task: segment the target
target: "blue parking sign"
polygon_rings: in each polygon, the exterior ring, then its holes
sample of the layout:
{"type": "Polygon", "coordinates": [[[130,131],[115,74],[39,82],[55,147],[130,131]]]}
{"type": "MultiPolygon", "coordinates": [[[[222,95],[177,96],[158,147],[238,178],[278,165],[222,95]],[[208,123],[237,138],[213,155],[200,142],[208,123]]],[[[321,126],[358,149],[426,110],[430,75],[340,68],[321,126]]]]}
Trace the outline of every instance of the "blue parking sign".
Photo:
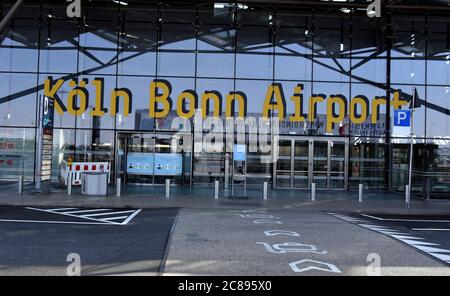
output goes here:
{"type": "Polygon", "coordinates": [[[411,110],[394,110],[394,126],[403,127],[410,127],[411,117],[411,110]]]}

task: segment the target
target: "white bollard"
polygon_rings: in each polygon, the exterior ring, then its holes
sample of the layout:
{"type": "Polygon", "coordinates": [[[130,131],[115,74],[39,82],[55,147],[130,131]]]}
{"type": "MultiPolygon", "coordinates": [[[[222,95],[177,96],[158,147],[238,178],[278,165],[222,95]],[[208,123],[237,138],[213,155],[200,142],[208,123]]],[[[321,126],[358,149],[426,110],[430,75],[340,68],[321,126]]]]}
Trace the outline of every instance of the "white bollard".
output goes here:
{"type": "Polygon", "coordinates": [[[21,194],[23,193],[23,176],[18,176],[18,193],[21,194]]]}
{"type": "Polygon", "coordinates": [[[405,188],[405,201],[408,206],[409,206],[410,200],[410,190],[409,185],[406,185],[405,188]]]}
{"type": "Polygon", "coordinates": [[[168,198],[170,197],[170,179],[166,179],[165,182],[165,197],[168,198]]]}
{"type": "Polygon", "coordinates": [[[359,184],[359,202],[362,202],[363,200],[363,184],[359,184]]]}
{"type": "Polygon", "coordinates": [[[314,201],[315,201],[316,197],[316,185],[317,184],[313,183],[311,185],[311,200],[314,201]]]}
{"type": "Polygon", "coordinates": [[[217,180],[215,180],[215,186],[214,195],[214,199],[217,200],[219,199],[219,181],[217,180]]]}
{"type": "Polygon", "coordinates": [[[116,181],[116,196],[120,197],[121,195],[121,178],[117,178],[116,181]]]}
{"type": "Polygon", "coordinates": [[[263,200],[267,200],[268,199],[267,195],[268,191],[268,182],[264,182],[263,185],[263,200]]]}
{"type": "Polygon", "coordinates": [[[71,195],[72,193],[72,172],[69,172],[68,175],[67,190],[67,195],[71,195]]]}

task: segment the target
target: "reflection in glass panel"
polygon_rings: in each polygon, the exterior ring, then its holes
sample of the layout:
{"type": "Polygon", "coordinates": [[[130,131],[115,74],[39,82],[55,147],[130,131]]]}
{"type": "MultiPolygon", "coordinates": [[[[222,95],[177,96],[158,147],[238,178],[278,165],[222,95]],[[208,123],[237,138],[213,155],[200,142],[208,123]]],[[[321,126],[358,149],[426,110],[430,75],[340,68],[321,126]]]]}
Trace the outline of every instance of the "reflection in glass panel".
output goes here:
{"type": "Polygon", "coordinates": [[[25,180],[33,180],[34,171],[35,149],[35,129],[31,128],[0,128],[0,179],[17,179],[18,176],[23,175],[25,180]]]}
{"type": "Polygon", "coordinates": [[[39,68],[41,72],[60,73],[73,73],[77,72],[78,42],[78,25],[77,21],[71,20],[56,20],[51,13],[52,17],[46,16],[43,18],[41,26],[41,38],[40,61],[39,68]]]}
{"type": "MultiPolygon", "coordinates": [[[[100,74],[116,74],[116,66],[115,59],[117,56],[117,43],[119,39],[117,33],[117,29],[115,20],[106,22],[90,20],[88,18],[87,23],[79,37],[80,48],[79,49],[79,71],[84,71],[85,74],[99,73],[100,74]]],[[[117,14],[117,12],[113,10],[106,10],[101,14],[107,16],[117,14]]]]}
{"type": "Polygon", "coordinates": [[[111,162],[113,159],[114,132],[106,130],[89,130],[79,129],[76,131],[75,156],[75,161],[90,162],[111,162]]]}
{"type": "Polygon", "coordinates": [[[172,25],[166,24],[162,25],[161,38],[160,42],[161,44],[158,55],[158,60],[157,71],[158,75],[167,76],[195,76],[195,53],[196,43],[194,26],[190,25],[172,25]]]}
{"type": "Polygon", "coordinates": [[[60,181],[61,168],[63,161],[67,162],[75,159],[75,129],[54,129],[53,136],[53,141],[52,164],[52,181],[60,181]]]}
{"type": "Polygon", "coordinates": [[[241,78],[248,78],[273,79],[273,49],[272,40],[273,40],[271,31],[269,27],[241,27],[237,33],[237,41],[236,48],[237,46],[236,63],[236,77],[241,78]]]}
{"type": "MultiPolygon", "coordinates": [[[[413,124],[415,137],[425,137],[425,108],[424,104],[416,103],[421,105],[417,107],[414,110],[413,124]]],[[[392,85],[392,88],[401,91],[402,95],[402,100],[408,101],[412,99],[413,91],[413,85],[392,85]]],[[[425,87],[421,86],[416,86],[420,101],[421,100],[425,100],[425,87]]],[[[394,137],[397,136],[410,137],[409,133],[405,135],[406,134],[396,134],[394,130],[392,132],[394,137]]],[[[409,109],[409,103],[402,106],[401,109],[409,109]]],[[[392,106],[391,111],[391,118],[394,118],[394,109],[392,106]]],[[[391,93],[391,101],[393,95],[391,93]]]]}
{"type": "Polygon", "coordinates": [[[217,77],[230,78],[234,77],[234,53],[235,29],[225,26],[201,26],[198,35],[197,76],[202,77],[217,77]]]}
{"type": "Polygon", "coordinates": [[[149,109],[149,86],[154,77],[138,77],[118,76],[117,88],[128,88],[131,92],[133,96],[132,101],[132,108],[131,113],[127,116],[124,115],[124,107],[123,98],[121,98],[118,107],[116,118],[116,129],[125,130],[127,129],[132,130],[140,130],[153,131],[155,126],[154,119],[148,117],[149,109]]]}
{"type": "MultiPolygon", "coordinates": [[[[89,84],[85,87],[89,94],[88,104],[85,112],[79,116],[77,116],[76,123],[77,128],[104,129],[109,129],[114,128],[114,117],[111,116],[109,112],[111,107],[110,103],[111,101],[111,95],[112,91],[116,88],[116,84],[115,77],[109,76],[100,77],[98,76],[80,76],[79,79],[80,83],[84,79],[88,79],[89,84]],[[96,96],[98,95],[99,91],[96,85],[103,85],[103,116],[92,116],[92,112],[96,111],[100,111],[100,104],[96,100],[96,96]],[[96,80],[95,84],[94,86],[94,80],[96,80]]],[[[77,105],[78,108],[81,105],[77,105]]]]}
{"type": "Polygon", "coordinates": [[[444,110],[450,110],[450,86],[444,87],[435,87],[429,86],[427,89],[427,102],[432,103],[427,109],[427,137],[446,137],[450,138],[450,116],[444,113],[444,110]]]}
{"type": "Polygon", "coordinates": [[[35,91],[36,83],[36,74],[8,73],[0,73],[0,125],[7,126],[35,126],[36,122],[35,118],[36,116],[36,106],[37,96],[35,91]]]}
{"type": "Polygon", "coordinates": [[[446,33],[448,34],[432,33],[428,36],[427,59],[427,84],[433,84],[450,85],[450,32],[446,33]]]}
{"type": "Polygon", "coordinates": [[[123,26],[123,32],[119,41],[119,58],[122,62],[118,63],[118,74],[121,75],[129,74],[138,75],[155,75],[156,71],[157,32],[155,24],[143,23],[125,22],[123,26]]]}
{"type": "Polygon", "coordinates": [[[277,32],[275,46],[275,79],[304,80],[312,80],[312,62],[311,55],[312,53],[310,48],[311,44],[311,39],[307,33],[308,29],[292,28],[280,28],[277,32]]]}
{"type": "Polygon", "coordinates": [[[359,184],[364,184],[366,188],[381,188],[385,187],[385,175],[384,171],[385,165],[385,143],[376,138],[367,139],[361,138],[354,138],[350,144],[350,175],[349,179],[350,188],[358,188],[359,184]]]}
{"type": "MultiPolygon", "coordinates": [[[[12,71],[35,72],[37,71],[38,62],[39,30],[39,18],[36,14],[36,11],[27,10],[28,17],[36,17],[33,19],[14,19],[11,26],[7,27],[0,37],[0,71],[12,71]]],[[[19,10],[16,15],[20,13],[20,8],[19,10]]]]}

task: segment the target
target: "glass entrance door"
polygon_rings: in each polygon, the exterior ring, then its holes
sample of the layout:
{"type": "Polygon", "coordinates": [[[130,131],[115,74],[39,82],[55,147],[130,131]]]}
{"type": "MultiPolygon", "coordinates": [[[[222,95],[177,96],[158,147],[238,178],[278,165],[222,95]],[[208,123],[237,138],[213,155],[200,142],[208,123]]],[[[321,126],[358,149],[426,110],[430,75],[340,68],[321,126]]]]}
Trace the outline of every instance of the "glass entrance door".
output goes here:
{"type": "Polygon", "coordinates": [[[117,133],[117,139],[116,162],[116,176],[121,178],[125,183],[140,184],[165,184],[165,179],[171,179],[171,184],[190,184],[191,150],[191,135],[150,133],[117,133]]]}
{"type": "Polygon", "coordinates": [[[340,138],[321,138],[317,137],[313,138],[299,137],[281,137],[279,141],[278,156],[274,169],[275,187],[280,188],[286,188],[307,189],[311,188],[311,184],[315,183],[317,189],[343,189],[347,188],[348,146],[348,140],[340,138]]]}

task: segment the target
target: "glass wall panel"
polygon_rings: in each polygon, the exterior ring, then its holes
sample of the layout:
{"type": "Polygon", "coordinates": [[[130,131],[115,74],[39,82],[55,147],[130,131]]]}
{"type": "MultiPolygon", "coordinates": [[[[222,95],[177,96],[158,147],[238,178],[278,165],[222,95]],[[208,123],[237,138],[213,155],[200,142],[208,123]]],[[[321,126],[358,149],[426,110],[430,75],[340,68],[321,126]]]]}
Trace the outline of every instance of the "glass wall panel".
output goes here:
{"type": "MultiPolygon", "coordinates": [[[[39,75],[39,85],[44,86],[46,80],[52,78],[52,88],[59,79],[63,79],[63,83],[59,89],[55,93],[60,99],[66,110],[61,115],[56,108],[54,115],[54,127],[59,128],[59,127],[74,128],[75,126],[76,118],[77,117],[67,111],[69,93],[74,89],[69,84],[71,80],[67,79],[67,75],[61,74],[51,73],[43,74],[39,75]]],[[[39,96],[44,96],[44,89],[39,90],[39,96]]]]}
{"type": "Polygon", "coordinates": [[[236,31],[234,28],[227,26],[201,26],[198,36],[197,72],[197,76],[202,77],[213,77],[232,78],[234,77],[235,57],[234,50],[235,52],[235,37],[236,31]]]}
{"type": "MultiPolygon", "coordinates": [[[[413,121],[414,131],[415,137],[425,137],[425,115],[426,117],[425,110],[425,105],[420,103],[420,107],[416,107],[414,110],[414,116],[413,121]]],[[[392,88],[401,92],[401,99],[407,101],[412,100],[413,90],[413,85],[397,85],[393,84],[392,88]]],[[[417,86],[417,91],[420,99],[424,101],[426,97],[425,94],[425,86],[417,86]]],[[[393,95],[391,93],[391,118],[394,118],[394,108],[392,104],[393,95]]],[[[409,103],[402,106],[401,109],[409,109],[410,104],[409,103]]],[[[396,136],[401,136],[399,135],[393,135],[396,136]]],[[[390,121],[393,122],[393,120],[390,121]]]]}
{"type": "Polygon", "coordinates": [[[273,79],[273,38],[271,30],[269,27],[251,27],[240,27],[237,33],[237,41],[236,48],[237,46],[236,63],[236,78],[265,79],[273,79]]]}
{"type": "Polygon", "coordinates": [[[427,109],[427,137],[430,138],[436,137],[439,138],[445,137],[450,139],[450,117],[447,112],[445,115],[445,110],[450,110],[450,86],[444,87],[440,87],[428,86],[427,91],[427,101],[430,105],[427,109]]]}
{"type": "Polygon", "coordinates": [[[121,89],[126,88],[132,93],[131,108],[131,113],[126,116],[124,112],[125,107],[123,98],[120,98],[119,101],[116,118],[116,129],[121,130],[132,130],[153,131],[155,127],[154,124],[154,119],[149,117],[149,108],[150,84],[154,77],[142,77],[122,76],[118,76],[117,81],[117,88],[121,89]]]}
{"type": "Polygon", "coordinates": [[[20,14],[21,11],[33,19],[23,19],[13,18],[13,19],[0,37],[0,71],[12,71],[33,72],[37,72],[38,61],[39,33],[39,21],[38,12],[32,10],[28,8],[21,8],[17,14],[20,14]]]}
{"type": "Polygon", "coordinates": [[[309,37],[307,28],[281,28],[277,30],[275,46],[275,79],[302,80],[312,80],[312,53],[309,47],[312,39],[309,37]]]}
{"type": "MultiPolygon", "coordinates": [[[[351,99],[363,96],[367,98],[367,116],[365,121],[361,124],[350,122],[349,125],[350,134],[352,135],[364,137],[384,137],[386,130],[386,120],[387,100],[384,104],[380,104],[376,109],[373,105],[375,98],[386,98],[386,91],[382,88],[371,85],[359,83],[352,83],[351,88],[351,99]],[[379,113],[376,117],[376,122],[372,122],[372,114],[376,113],[379,113]]],[[[362,104],[355,104],[358,117],[362,115],[362,104]]],[[[347,101],[350,105],[351,100],[347,101]]],[[[348,110],[350,111],[350,106],[348,110]]]]}
{"type": "Polygon", "coordinates": [[[118,35],[117,20],[118,11],[117,8],[108,8],[88,7],[86,12],[87,16],[86,21],[80,32],[79,41],[80,45],[79,50],[79,71],[83,71],[84,74],[116,74],[117,69],[117,53],[118,41],[123,42],[125,41],[118,35]]]}
{"type": "Polygon", "coordinates": [[[178,25],[168,24],[163,24],[161,34],[160,46],[158,54],[157,72],[159,76],[195,76],[195,60],[196,38],[195,27],[189,24],[185,25],[177,24],[178,25]]]}
{"type": "Polygon", "coordinates": [[[40,72],[57,73],[67,73],[69,74],[77,72],[78,44],[79,26],[78,21],[73,19],[67,19],[67,16],[61,18],[62,12],[60,9],[52,9],[48,7],[43,10],[48,13],[42,15],[40,47],[39,68],[40,72]]]}
{"type": "Polygon", "coordinates": [[[0,179],[17,179],[18,176],[23,175],[25,180],[32,180],[34,175],[35,145],[35,129],[31,128],[0,128],[0,179]]]}
{"type": "Polygon", "coordinates": [[[36,104],[37,98],[36,89],[36,74],[10,73],[0,73],[0,125],[7,126],[25,126],[34,127],[36,124],[36,104]]]}
{"type": "Polygon", "coordinates": [[[426,42],[424,30],[425,28],[424,18],[415,18],[407,16],[403,18],[399,17],[395,17],[392,24],[393,30],[393,35],[391,55],[392,59],[391,64],[391,81],[394,83],[425,84],[425,58],[426,42]]]}
{"type": "MultiPolygon", "coordinates": [[[[157,28],[156,24],[148,23],[140,23],[127,21],[123,23],[121,37],[119,40],[119,60],[122,61],[118,63],[118,75],[155,75],[156,71],[157,32],[157,28]]],[[[155,13],[152,11],[145,11],[149,14],[155,13]]],[[[127,11],[127,13],[131,13],[131,11],[127,11]]],[[[139,13],[143,13],[141,10],[139,13]]]]}
{"type": "Polygon", "coordinates": [[[70,160],[75,161],[75,129],[54,129],[53,138],[52,166],[52,181],[60,181],[61,170],[62,168],[63,162],[67,162],[70,160]]]}

